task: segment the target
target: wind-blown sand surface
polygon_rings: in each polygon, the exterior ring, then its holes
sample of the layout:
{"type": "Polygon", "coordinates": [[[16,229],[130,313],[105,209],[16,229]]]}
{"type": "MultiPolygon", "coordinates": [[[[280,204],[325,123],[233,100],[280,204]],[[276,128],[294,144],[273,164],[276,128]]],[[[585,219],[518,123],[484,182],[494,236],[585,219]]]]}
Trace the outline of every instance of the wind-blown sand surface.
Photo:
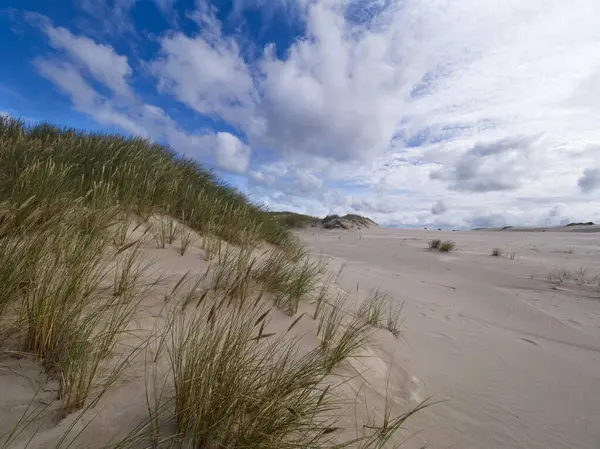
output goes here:
{"type": "MultiPolygon", "coordinates": [[[[347,406],[339,422],[339,441],[349,441],[370,422],[382,423],[386,396],[394,417],[411,410],[430,396],[435,404],[410,418],[395,440],[403,448],[470,448],[585,449],[600,447],[600,289],[590,281],[600,273],[600,233],[483,231],[448,232],[373,228],[359,231],[306,230],[298,234],[315,256],[330,259],[330,272],[339,274],[331,292],[345,290],[350,294],[345,307],[351,312],[376,288],[391,294],[393,300],[403,304],[404,322],[398,339],[385,329],[377,329],[359,357],[343,363],[334,373],[335,392],[347,406]],[[584,266],[587,285],[581,285],[576,280],[550,281],[547,274],[567,270],[574,273],[584,266]],[[431,238],[452,239],[459,249],[451,254],[427,250],[431,238]],[[490,256],[494,247],[516,253],[515,259],[490,256]]],[[[147,418],[146,397],[149,381],[143,352],[133,362],[125,376],[103,396],[96,407],[58,422],[55,416],[59,405],[55,381],[43,374],[38,363],[30,358],[5,357],[0,365],[0,435],[10,431],[26,411],[41,412],[9,448],[52,448],[73,423],[71,437],[57,447],[104,447],[112,436],[115,443],[147,418]],[[77,442],[69,446],[72,435],[78,436],[77,442]]],[[[181,257],[174,246],[158,249],[148,241],[145,258],[156,261],[152,272],[163,274],[165,282],[144,299],[142,315],[132,325],[132,332],[150,331],[163,311],[165,295],[188,270],[190,280],[204,272],[208,263],[198,241],[181,257]]],[[[311,318],[313,307],[307,299],[301,305],[299,313],[306,312],[293,331],[301,338],[301,352],[318,346],[317,322],[311,318]]],[[[296,318],[274,309],[269,332],[284,332],[296,318]]],[[[137,336],[124,343],[135,345],[137,336]]]]}
{"type": "Polygon", "coordinates": [[[332,268],[342,268],[339,285],[361,298],[374,286],[392,293],[397,301],[404,301],[404,327],[401,339],[381,339],[376,350],[384,363],[392,359],[392,380],[397,387],[405,390],[399,401],[407,406],[434,394],[433,401],[442,401],[411,419],[408,427],[417,433],[402,447],[417,447],[426,442],[433,448],[600,448],[600,290],[595,286],[566,281],[559,284],[548,280],[548,273],[557,269],[579,270],[583,266],[589,279],[600,273],[600,234],[571,232],[449,232],[374,228],[356,232],[308,230],[299,234],[315,255],[322,254],[332,258],[332,268]],[[446,254],[427,250],[427,241],[432,238],[451,239],[457,243],[458,251],[446,254]],[[517,253],[515,260],[490,255],[494,247],[517,253]]]}

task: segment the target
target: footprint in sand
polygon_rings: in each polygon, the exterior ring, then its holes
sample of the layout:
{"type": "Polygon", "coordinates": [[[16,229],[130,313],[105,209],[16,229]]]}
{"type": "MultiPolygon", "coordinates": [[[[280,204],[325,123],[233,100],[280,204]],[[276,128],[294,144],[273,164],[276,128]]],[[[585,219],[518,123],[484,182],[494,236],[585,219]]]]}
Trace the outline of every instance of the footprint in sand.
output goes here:
{"type": "Polygon", "coordinates": [[[434,332],[433,335],[437,337],[441,338],[448,341],[453,341],[453,339],[449,336],[442,333],[436,332],[434,332]]]}
{"type": "Polygon", "coordinates": [[[531,340],[526,338],[521,337],[520,339],[531,344],[535,346],[538,346],[539,348],[540,345],[534,341],[531,340]]]}

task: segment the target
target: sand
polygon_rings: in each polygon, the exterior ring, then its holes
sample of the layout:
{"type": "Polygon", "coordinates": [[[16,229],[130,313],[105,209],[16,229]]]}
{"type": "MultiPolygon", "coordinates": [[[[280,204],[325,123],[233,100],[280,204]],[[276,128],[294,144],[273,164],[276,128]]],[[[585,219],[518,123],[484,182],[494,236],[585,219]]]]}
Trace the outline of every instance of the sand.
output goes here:
{"type": "Polygon", "coordinates": [[[365,295],[374,286],[393,293],[397,301],[404,301],[405,321],[401,341],[389,342],[382,352],[391,357],[392,364],[403,370],[405,396],[414,400],[431,396],[440,403],[429,408],[411,420],[408,427],[416,434],[404,447],[416,447],[425,442],[434,448],[592,448],[600,445],[600,289],[566,280],[559,285],[547,279],[548,272],[559,269],[577,270],[584,267],[589,278],[600,273],[600,234],[571,232],[523,232],[473,231],[451,232],[375,228],[358,232],[305,232],[300,235],[315,253],[331,257],[333,266],[344,267],[339,282],[347,289],[365,295]],[[426,250],[428,239],[453,239],[458,245],[458,251],[446,254],[426,250]],[[489,255],[495,246],[516,253],[515,260],[489,255]]]}
{"type": "MultiPolygon", "coordinates": [[[[431,448],[595,448],[600,444],[600,289],[568,280],[560,283],[548,281],[548,273],[563,269],[575,271],[585,266],[587,279],[600,272],[600,235],[589,232],[477,231],[451,232],[373,228],[359,231],[308,230],[298,233],[315,257],[329,258],[331,271],[340,273],[334,289],[350,293],[347,309],[353,311],[374,287],[390,293],[398,304],[404,302],[402,331],[398,339],[383,329],[376,330],[371,341],[358,358],[341,366],[335,374],[353,378],[339,388],[340,397],[347,399],[349,405],[340,423],[340,438],[353,436],[355,421],[381,420],[386,394],[394,413],[404,413],[429,397],[433,405],[411,418],[395,442],[405,441],[401,447],[418,448],[426,444],[431,448]],[[426,250],[427,243],[432,238],[453,239],[459,250],[446,254],[426,250]],[[489,255],[495,246],[516,254],[514,259],[489,255]]],[[[25,358],[4,356],[0,362],[0,434],[12,428],[21,415],[32,403],[43,411],[40,416],[10,447],[25,447],[31,434],[36,433],[28,447],[51,447],[76,419],[75,414],[57,423],[53,416],[58,406],[55,381],[48,381],[37,362],[25,358]]],[[[144,358],[141,354],[126,377],[106,393],[95,408],[86,412],[72,430],[72,436],[83,430],[75,447],[100,447],[111,437],[123,436],[147,417],[144,358]]],[[[174,246],[159,250],[148,243],[146,258],[155,260],[155,269],[168,278],[145,302],[144,314],[133,324],[137,330],[151,329],[164,304],[164,294],[190,269],[190,277],[201,274],[208,265],[198,241],[181,257],[174,246]]],[[[304,350],[317,346],[316,323],[307,316],[294,327],[304,350]]],[[[273,310],[272,330],[285,330],[294,319],[273,310]]],[[[300,311],[311,312],[312,306],[305,302],[300,311]]]]}

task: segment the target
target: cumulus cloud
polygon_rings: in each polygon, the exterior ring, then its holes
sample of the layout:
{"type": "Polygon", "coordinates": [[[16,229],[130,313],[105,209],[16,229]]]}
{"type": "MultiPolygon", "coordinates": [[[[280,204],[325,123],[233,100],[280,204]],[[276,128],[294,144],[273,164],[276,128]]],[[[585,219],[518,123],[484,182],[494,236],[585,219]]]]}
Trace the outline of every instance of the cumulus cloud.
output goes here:
{"type": "MultiPolygon", "coordinates": [[[[242,25],[229,35],[217,18],[216,9],[203,0],[187,15],[198,25],[191,33],[179,28],[165,32],[158,39],[159,51],[147,62],[160,94],[187,107],[201,119],[208,117],[221,128],[211,131],[186,132],[166,116],[138,99],[122,100],[130,89],[131,65],[107,45],[53,26],[45,30],[51,46],[65,57],[37,59],[36,68],[72,99],[75,106],[103,123],[116,123],[124,129],[162,139],[191,154],[212,155],[215,163],[237,173],[247,173],[254,193],[271,204],[327,213],[344,209],[371,213],[381,222],[418,226],[443,213],[444,223],[458,227],[545,222],[548,218],[548,199],[565,204],[560,215],[575,216],[587,208],[600,213],[600,206],[586,205],[575,191],[575,182],[584,194],[598,187],[598,168],[580,169],[595,166],[600,157],[600,131],[594,118],[599,114],[600,72],[597,57],[600,47],[600,2],[593,0],[502,0],[449,2],[440,0],[354,1],[330,0],[291,1],[235,0],[233,13],[239,21],[247,8],[283,15],[305,33],[293,39],[287,48],[278,48],[279,42],[259,46],[241,35],[242,25]],[[120,104],[93,89],[89,77],[109,88],[120,104]],[[431,205],[431,198],[447,198],[453,208],[443,211],[442,203],[431,205]],[[89,60],[94,51],[102,57],[89,60]],[[494,213],[505,211],[503,220],[494,213]]],[[[135,0],[104,0],[97,3],[126,14],[135,0]]],[[[170,0],[155,0],[159,6],[169,7],[170,0]]],[[[94,2],[82,1],[91,10],[94,2]]]]}
{"type": "Polygon", "coordinates": [[[132,71],[125,56],[117,55],[110,46],[99,44],[87,37],[74,35],[66,29],[61,27],[55,28],[48,24],[44,27],[44,31],[48,37],[50,43],[54,48],[65,51],[73,60],[75,64],[89,71],[94,78],[118,94],[125,94],[129,95],[129,88],[127,82],[127,77],[131,75],[132,71]]]}
{"type": "Polygon", "coordinates": [[[251,66],[240,57],[240,50],[232,38],[223,35],[211,9],[204,6],[199,15],[204,28],[193,39],[181,34],[171,35],[162,40],[162,55],[154,68],[162,86],[171,89],[179,99],[199,111],[230,116],[214,104],[240,107],[252,116],[255,122],[240,124],[245,128],[251,126],[261,139],[277,149],[323,155],[343,160],[375,156],[387,149],[395,136],[401,135],[408,139],[424,135],[430,140],[453,137],[472,140],[485,133],[519,135],[525,129],[560,134],[568,130],[564,124],[558,129],[548,125],[549,118],[556,124],[569,122],[574,136],[584,128],[598,137],[583,106],[593,107],[588,97],[578,95],[598,78],[593,56],[600,33],[591,19],[600,9],[592,0],[581,0],[570,6],[557,0],[523,5],[516,0],[483,3],[474,1],[446,5],[436,1],[424,3],[416,0],[389,3],[385,8],[374,2],[342,2],[330,0],[310,2],[303,17],[307,35],[292,44],[283,58],[277,56],[271,44],[251,66]],[[227,71],[228,89],[223,89],[216,74],[227,71]],[[199,64],[204,59],[212,64],[199,64]]]}
{"type": "Polygon", "coordinates": [[[442,214],[447,211],[447,207],[444,201],[440,200],[439,199],[431,208],[431,213],[434,215],[438,215],[442,214]]]}
{"type": "Polygon", "coordinates": [[[299,189],[299,193],[309,193],[317,190],[321,188],[322,184],[322,180],[313,174],[309,172],[303,170],[299,170],[295,172],[296,185],[299,189]]]}
{"type": "Polygon", "coordinates": [[[342,10],[325,2],[317,2],[308,9],[307,38],[299,40],[290,47],[284,60],[277,59],[273,45],[266,47],[261,58],[255,64],[257,68],[254,74],[240,55],[240,50],[234,39],[222,35],[221,26],[211,9],[205,6],[193,16],[201,26],[201,32],[193,38],[179,33],[166,36],[161,42],[161,55],[152,65],[161,89],[172,93],[182,102],[201,113],[218,116],[232,122],[257,142],[286,153],[304,153],[344,160],[362,158],[370,153],[379,154],[387,148],[401,117],[402,97],[408,93],[410,88],[388,59],[394,43],[383,35],[369,33],[353,36],[344,19],[342,10]]]}
{"type": "Polygon", "coordinates": [[[124,114],[116,110],[109,101],[97,93],[84,78],[78,69],[70,63],[58,60],[37,58],[33,63],[40,74],[57,86],[62,92],[69,96],[75,108],[80,111],[91,115],[100,123],[106,125],[117,125],[128,132],[145,137],[149,137],[147,130],[130,114],[124,114]]]}
{"type": "Polygon", "coordinates": [[[321,1],[310,7],[307,20],[308,36],[292,45],[285,60],[276,59],[273,47],[267,47],[261,66],[264,76],[261,88],[264,93],[261,104],[266,124],[265,138],[272,146],[291,151],[325,155],[339,160],[358,159],[382,153],[388,147],[400,120],[405,96],[410,90],[405,78],[394,62],[393,53],[394,41],[383,33],[355,30],[345,21],[338,8],[321,1]]]}
{"type": "Polygon", "coordinates": [[[582,193],[588,193],[600,187],[600,170],[599,166],[598,167],[585,169],[582,175],[578,181],[578,185],[582,193]]]}
{"type": "Polygon", "coordinates": [[[249,147],[232,134],[224,132],[218,132],[215,137],[216,139],[216,145],[215,149],[216,153],[216,158],[219,164],[222,168],[233,172],[242,173],[246,172],[248,168],[251,151],[249,147]]]}
{"type": "Polygon", "coordinates": [[[159,107],[141,102],[131,90],[126,78],[132,73],[126,57],[116,53],[111,46],[99,44],[88,38],[75,36],[64,28],[54,28],[46,18],[39,16],[36,21],[43,24],[43,29],[53,47],[63,53],[35,59],[33,63],[39,73],[50,81],[61,91],[69,97],[76,109],[90,115],[100,124],[116,126],[132,134],[168,143],[181,153],[187,154],[202,160],[212,160],[214,165],[223,170],[234,173],[245,173],[248,169],[251,152],[250,147],[233,134],[226,132],[206,132],[190,133],[183,130],[159,107]],[[115,97],[108,97],[98,92],[86,78],[87,74],[113,91],[115,97]]]}
{"type": "Polygon", "coordinates": [[[198,113],[221,118],[235,125],[249,127],[253,121],[254,93],[253,79],[240,53],[239,47],[233,38],[223,36],[221,32],[221,24],[216,18],[213,10],[206,6],[194,14],[193,18],[200,24],[202,31],[198,36],[189,37],[181,33],[175,33],[165,36],[161,41],[160,55],[151,64],[152,71],[157,78],[159,90],[173,95],[180,101],[198,113]]]}
{"type": "Polygon", "coordinates": [[[483,192],[513,190],[520,186],[522,176],[529,175],[532,168],[528,163],[529,157],[532,150],[530,139],[519,138],[507,139],[487,143],[479,143],[469,150],[465,152],[451,165],[432,172],[430,179],[446,181],[453,190],[473,192],[483,192]]]}

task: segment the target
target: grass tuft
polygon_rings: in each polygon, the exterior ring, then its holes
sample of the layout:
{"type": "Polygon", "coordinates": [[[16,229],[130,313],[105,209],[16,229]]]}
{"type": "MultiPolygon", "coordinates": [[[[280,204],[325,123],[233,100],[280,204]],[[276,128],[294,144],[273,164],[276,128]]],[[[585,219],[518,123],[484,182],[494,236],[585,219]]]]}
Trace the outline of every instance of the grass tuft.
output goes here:
{"type": "Polygon", "coordinates": [[[452,241],[449,240],[443,241],[439,247],[439,251],[442,252],[450,252],[455,250],[456,248],[456,243],[452,241]]]}
{"type": "Polygon", "coordinates": [[[179,233],[180,243],[179,253],[182,257],[184,255],[190,245],[195,241],[195,237],[194,232],[191,228],[185,227],[182,226],[179,233]]]}
{"type": "Polygon", "coordinates": [[[348,298],[348,294],[338,295],[333,304],[327,303],[322,309],[318,322],[318,328],[317,333],[321,340],[320,348],[325,358],[327,374],[329,373],[343,361],[351,357],[356,356],[360,349],[364,347],[371,335],[372,330],[367,322],[362,317],[352,317],[349,319],[343,308],[348,298]]]}
{"type": "Polygon", "coordinates": [[[318,290],[318,276],[323,270],[323,263],[319,260],[312,260],[307,253],[277,248],[266,253],[259,262],[254,274],[254,278],[265,286],[267,291],[274,294],[275,305],[291,316],[297,312],[301,300],[318,290]],[[292,256],[289,251],[293,251],[292,256]]]}
{"type": "Polygon", "coordinates": [[[298,357],[296,341],[287,341],[270,333],[262,333],[264,321],[267,315],[262,307],[233,308],[213,302],[205,302],[189,314],[180,314],[173,317],[173,337],[168,348],[175,388],[175,414],[177,422],[177,432],[187,444],[197,447],[250,447],[273,448],[316,447],[327,435],[320,430],[324,423],[318,416],[331,409],[331,398],[328,388],[321,385],[326,371],[325,361],[317,351],[298,357]]]}
{"type": "Polygon", "coordinates": [[[391,302],[389,303],[388,312],[385,321],[385,328],[397,338],[401,332],[401,327],[403,323],[402,314],[404,306],[404,301],[398,306],[391,302]]]}
{"type": "Polygon", "coordinates": [[[439,249],[442,243],[443,242],[439,239],[433,239],[429,241],[428,246],[429,249],[439,249]]]}
{"type": "Polygon", "coordinates": [[[389,302],[389,295],[378,290],[374,290],[368,298],[361,303],[356,315],[370,325],[376,327],[380,327],[383,317],[383,312],[385,307],[389,302]]]}
{"type": "Polygon", "coordinates": [[[571,271],[565,268],[557,269],[552,270],[547,276],[548,280],[555,283],[560,284],[565,281],[572,281],[580,285],[594,286],[595,285],[600,287],[600,273],[595,275],[591,274],[588,274],[588,270],[584,267],[580,267],[579,269],[571,271]]]}

